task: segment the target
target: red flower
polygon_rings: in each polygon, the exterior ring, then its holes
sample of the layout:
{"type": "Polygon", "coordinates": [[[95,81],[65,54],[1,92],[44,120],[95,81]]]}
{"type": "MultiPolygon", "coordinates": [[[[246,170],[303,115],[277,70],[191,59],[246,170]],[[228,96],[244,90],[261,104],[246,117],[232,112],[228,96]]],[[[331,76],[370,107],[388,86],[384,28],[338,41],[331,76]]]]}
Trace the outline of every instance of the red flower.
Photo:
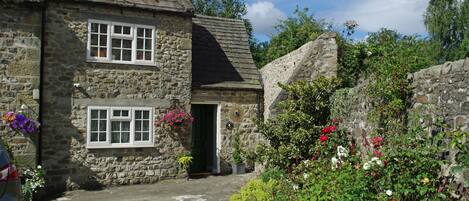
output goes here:
{"type": "Polygon", "coordinates": [[[380,147],[382,142],[383,142],[384,138],[379,136],[375,137],[374,136],[371,140],[371,144],[372,143],[374,147],[380,147]]]}
{"type": "Polygon", "coordinates": [[[328,136],[324,135],[321,135],[320,138],[319,138],[322,143],[326,142],[328,140],[328,136]]]}
{"type": "Polygon", "coordinates": [[[324,134],[328,134],[332,132],[335,132],[336,130],[336,126],[332,125],[330,126],[328,126],[322,129],[321,133],[324,134]]]}
{"type": "Polygon", "coordinates": [[[380,158],[381,157],[384,155],[379,151],[381,150],[373,150],[373,155],[380,158]]]}
{"type": "Polygon", "coordinates": [[[337,123],[338,122],[337,118],[333,118],[332,121],[333,123],[337,123]]]}

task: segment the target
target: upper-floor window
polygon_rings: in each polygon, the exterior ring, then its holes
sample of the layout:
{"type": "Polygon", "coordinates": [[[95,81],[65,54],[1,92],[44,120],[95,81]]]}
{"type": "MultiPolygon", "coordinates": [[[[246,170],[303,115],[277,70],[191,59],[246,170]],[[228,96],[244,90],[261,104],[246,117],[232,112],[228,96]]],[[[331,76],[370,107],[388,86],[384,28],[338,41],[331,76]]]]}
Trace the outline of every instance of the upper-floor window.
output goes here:
{"type": "Polygon", "coordinates": [[[155,42],[155,27],[149,26],[114,22],[97,20],[89,20],[88,25],[88,34],[87,57],[88,61],[116,63],[141,64],[146,65],[155,65],[154,57],[155,51],[154,52],[155,42]]]}
{"type": "Polygon", "coordinates": [[[153,108],[131,107],[116,107],[90,106],[88,109],[87,134],[87,148],[116,148],[123,147],[127,148],[132,147],[153,147],[153,125],[152,127],[153,112],[153,108]]]}

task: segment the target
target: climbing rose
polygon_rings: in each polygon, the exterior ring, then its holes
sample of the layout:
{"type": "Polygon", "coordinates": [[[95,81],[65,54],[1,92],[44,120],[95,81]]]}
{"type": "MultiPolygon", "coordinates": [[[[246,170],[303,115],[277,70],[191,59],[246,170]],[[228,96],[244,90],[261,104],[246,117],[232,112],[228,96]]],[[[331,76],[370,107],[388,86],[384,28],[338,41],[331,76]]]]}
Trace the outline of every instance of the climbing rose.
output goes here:
{"type": "Polygon", "coordinates": [[[321,133],[324,134],[328,134],[332,132],[335,132],[336,130],[336,126],[332,125],[333,126],[328,126],[322,129],[321,133]]]}
{"type": "Polygon", "coordinates": [[[327,141],[328,137],[329,136],[323,135],[321,136],[319,137],[321,138],[319,138],[321,142],[323,142],[327,141]]]}
{"type": "Polygon", "coordinates": [[[379,136],[375,137],[374,136],[371,140],[371,144],[372,143],[374,147],[380,147],[382,142],[383,142],[384,138],[379,136]]]}

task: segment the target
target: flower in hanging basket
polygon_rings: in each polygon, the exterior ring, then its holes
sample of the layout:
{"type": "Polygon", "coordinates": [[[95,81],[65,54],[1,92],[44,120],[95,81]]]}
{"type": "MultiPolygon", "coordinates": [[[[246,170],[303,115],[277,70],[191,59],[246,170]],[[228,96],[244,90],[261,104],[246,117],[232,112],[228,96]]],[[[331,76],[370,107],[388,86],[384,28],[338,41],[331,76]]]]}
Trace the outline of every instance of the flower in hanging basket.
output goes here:
{"type": "Polygon", "coordinates": [[[2,115],[2,120],[12,129],[21,132],[25,134],[32,134],[37,133],[39,125],[38,123],[28,118],[22,114],[18,114],[13,112],[7,112],[2,115]]]}
{"type": "Polygon", "coordinates": [[[181,109],[176,109],[168,112],[162,117],[162,119],[158,121],[157,125],[163,127],[170,126],[168,127],[175,128],[186,127],[193,123],[193,117],[188,113],[181,109]]]}

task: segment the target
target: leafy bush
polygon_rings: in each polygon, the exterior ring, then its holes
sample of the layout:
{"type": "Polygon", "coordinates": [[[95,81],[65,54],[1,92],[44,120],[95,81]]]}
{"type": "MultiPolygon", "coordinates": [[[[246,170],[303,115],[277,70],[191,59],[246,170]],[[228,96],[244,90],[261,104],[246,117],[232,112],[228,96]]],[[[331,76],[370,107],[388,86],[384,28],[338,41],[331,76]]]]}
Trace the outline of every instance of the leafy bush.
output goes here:
{"type": "Polygon", "coordinates": [[[321,77],[312,82],[299,82],[288,85],[281,85],[288,95],[288,99],[278,104],[282,112],[276,118],[260,123],[259,127],[265,138],[270,142],[270,146],[263,146],[258,150],[263,160],[266,160],[268,167],[278,167],[284,170],[288,170],[290,166],[310,157],[315,150],[311,145],[316,144],[321,134],[321,130],[327,122],[330,113],[329,106],[329,99],[339,84],[338,80],[321,77]]]}
{"type": "Polygon", "coordinates": [[[44,173],[41,166],[37,166],[36,168],[29,168],[21,169],[22,192],[22,199],[28,201],[32,201],[34,196],[39,190],[43,188],[45,184],[44,173]]]}
{"type": "Polygon", "coordinates": [[[277,180],[269,180],[268,182],[264,182],[261,180],[257,179],[253,179],[248,182],[240,191],[240,192],[235,194],[231,196],[230,200],[233,201],[266,201],[273,200],[273,195],[274,189],[277,184],[277,180]]]}

